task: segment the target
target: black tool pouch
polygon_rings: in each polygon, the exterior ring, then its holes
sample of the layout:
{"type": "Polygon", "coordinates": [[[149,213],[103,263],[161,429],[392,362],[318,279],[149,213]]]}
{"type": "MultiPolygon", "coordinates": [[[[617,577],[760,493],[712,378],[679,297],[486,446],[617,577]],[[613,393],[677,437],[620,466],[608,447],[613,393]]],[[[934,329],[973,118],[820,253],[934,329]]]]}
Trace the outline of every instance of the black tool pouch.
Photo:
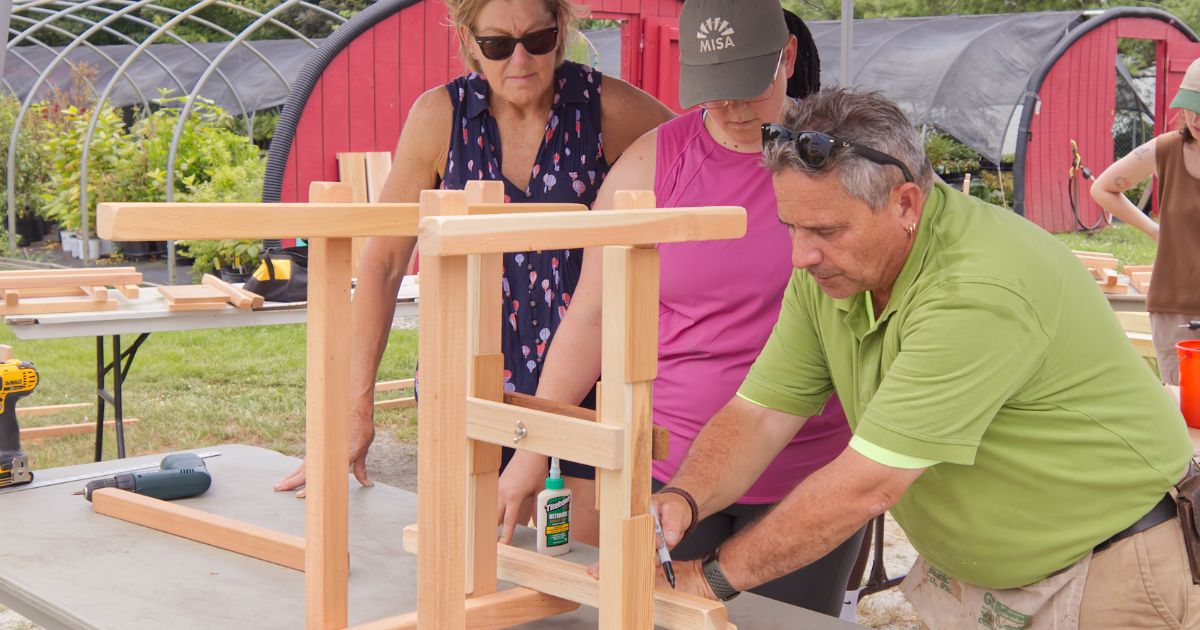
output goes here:
{"type": "Polygon", "coordinates": [[[1200,584],[1200,521],[1196,520],[1200,517],[1200,469],[1194,461],[1189,464],[1187,473],[1181,481],[1175,486],[1176,490],[1175,500],[1188,558],[1193,584],[1200,584]]]}

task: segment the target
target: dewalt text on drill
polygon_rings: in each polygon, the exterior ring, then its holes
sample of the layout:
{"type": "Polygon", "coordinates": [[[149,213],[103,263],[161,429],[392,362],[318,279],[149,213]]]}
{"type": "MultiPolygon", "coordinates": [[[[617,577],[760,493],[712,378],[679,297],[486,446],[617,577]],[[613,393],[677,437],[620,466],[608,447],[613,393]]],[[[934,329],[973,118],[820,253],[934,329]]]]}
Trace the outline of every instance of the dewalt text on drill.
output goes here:
{"type": "Polygon", "coordinates": [[[0,488],[30,483],[33,479],[33,472],[29,469],[27,455],[21,450],[20,431],[16,414],[16,401],[31,393],[37,386],[39,378],[36,370],[31,362],[13,359],[0,363],[0,488]]]}

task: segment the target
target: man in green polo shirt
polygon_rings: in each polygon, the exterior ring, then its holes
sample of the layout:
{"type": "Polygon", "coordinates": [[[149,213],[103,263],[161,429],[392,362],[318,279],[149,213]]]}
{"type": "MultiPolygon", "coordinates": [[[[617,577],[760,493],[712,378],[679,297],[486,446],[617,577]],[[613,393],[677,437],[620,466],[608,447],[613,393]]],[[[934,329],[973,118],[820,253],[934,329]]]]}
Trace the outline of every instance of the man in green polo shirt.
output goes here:
{"type": "Polygon", "coordinates": [[[670,543],[695,522],[737,499],[800,427],[836,391],[855,434],[841,456],[800,484],[776,509],[701,562],[675,564],[682,588],[723,599],[818,559],[876,515],[890,509],[921,556],[904,589],[930,628],[1136,628],[1200,626],[1200,589],[1191,582],[1181,528],[1168,492],[1187,470],[1192,448],[1180,413],[1128,341],[1090,275],[1058,240],[1019,216],[931,181],[932,172],[915,131],[896,106],[877,94],[831,88],[803,101],[780,126],[764,126],[765,162],[773,170],[780,217],[791,233],[794,271],[776,328],[740,390],[701,432],[673,482],[655,498],[670,543]]]}

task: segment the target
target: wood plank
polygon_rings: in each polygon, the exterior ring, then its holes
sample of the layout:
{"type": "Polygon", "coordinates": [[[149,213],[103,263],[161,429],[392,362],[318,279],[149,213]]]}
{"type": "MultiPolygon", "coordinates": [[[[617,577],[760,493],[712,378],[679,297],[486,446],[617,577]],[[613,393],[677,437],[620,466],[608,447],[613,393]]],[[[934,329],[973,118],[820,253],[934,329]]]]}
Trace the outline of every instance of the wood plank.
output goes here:
{"type": "Polygon", "coordinates": [[[116,287],[119,292],[126,298],[131,300],[138,299],[140,295],[140,287],[136,284],[118,284],[116,287]]]}
{"type": "MultiPolygon", "coordinates": [[[[629,302],[649,299],[651,304],[658,305],[658,294],[647,295],[642,285],[651,284],[657,290],[658,262],[656,249],[608,246],[603,249],[603,338],[622,341],[603,345],[601,371],[604,377],[599,416],[601,425],[623,429],[623,465],[620,471],[601,469],[597,474],[601,481],[600,588],[601,627],[629,627],[630,622],[639,627],[649,627],[649,620],[636,601],[629,598],[629,589],[653,578],[653,566],[643,562],[628,564],[623,550],[642,543],[625,537],[638,534],[626,520],[648,514],[649,487],[643,480],[650,478],[651,404],[652,376],[648,376],[643,368],[649,356],[657,356],[657,338],[649,345],[630,345],[637,337],[629,332],[640,327],[657,327],[657,309],[639,308],[629,302]]],[[[627,212],[656,212],[652,210],[632,210],[627,212]]]]}
{"type": "Polygon", "coordinates": [[[227,302],[205,302],[207,303],[173,304],[168,303],[167,308],[168,311],[179,312],[209,311],[218,311],[226,309],[229,306],[227,302]]]}
{"type": "Polygon", "coordinates": [[[16,306],[19,302],[20,296],[17,290],[13,289],[7,289],[3,291],[4,295],[4,302],[6,306],[16,306]]]}
{"type": "MultiPolygon", "coordinates": [[[[467,460],[466,405],[469,368],[467,361],[467,259],[462,256],[446,257],[431,255],[422,257],[419,273],[421,290],[420,313],[419,357],[422,370],[418,418],[418,511],[421,545],[427,552],[418,558],[418,612],[426,628],[463,628],[465,623],[466,548],[467,460]]],[[[441,214],[463,214],[467,203],[466,194],[461,191],[426,191],[420,194],[422,216],[432,219],[441,214]]]]}
{"type": "MultiPolygon", "coordinates": [[[[475,398],[496,402],[502,402],[504,390],[503,382],[504,358],[501,352],[501,311],[497,306],[502,302],[503,256],[497,253],[468,257],[467,301],[468,337],[466,349],[471,366],[468,378],[468,390],[475,398]]],[[[469,528],[466,553],[466,589],[473,597],[496,592],[496,526],[499,519],[497,501],[502,450],[498,445],[469,439],[468,446],[467,524],[469,528]]],[[[464,190],[468,204],[466,211],[474,204],[504,204],[504,187],[501,181],[472,181],[467,183],[464,190]]]]}
{"type": "MultiPolygon", "coordinates": [[[[560,558],[542,555],[532,550],[506,545],[498,545],[498,579],[592,607],[600,607],[599,583],[587,571],[586,567],[560,558]]],[[[729,628],[726,607],[720,602],[664,588],[654,588],[654,625],[671,630],[693,630],[697,628],[722,629],[729,628]]],[[[411,525],[404,528],[402,541],[405,551],[423,557],[419,547],[419,527],[411,525]]]]}
{"type": "Polygon", "coordinates": [[[303,541],[300,537],[202,511],[179,504],[152,498],[113,488],[106,488],[92,492],[92,505],[94,512],[140,525],[303,572],[305,566],[305,551],[303,541]]]}
{"type": "Polygon", "coordinates": [[[68,411],[93,408],[94,403],[83,402],[79,403],[73,403],[23,407],[17,407],[16,414],[18,418],[35,417],[39,416],[52,415],[68,411]]]}
{"type": "Polygon", "coordinates": [[[1110,287],[1115,287],[1118,283],[1119,277],[1116,271],[1112,269],[1103,269],[1104,278],[1103,279],[1104,284],[1110,287]]]}
{"type": "Polygon", "coordinates": [[[587,465],[618,471],[623,465],[622,428],[503,404],[471,397],[467,401],[467,436],[472,439],[511,446],[549,456],[553,456],[587,465]],[[518,421],[526,428],[526,436],[518,442],[513,442],[518,421]]]}
{"type": "Polygon", "coordinates": [[[1137,273],[1152,272],[1155,265],[1152,264],[1148,265],[1125,265],[1121,271],[1127,275],[1131,275],[1137,273]]]}
{"type": "MultiPolygon", "coordinates": [[[[224,294],[229,304],[241,309],[250,309],[254,306],[255,300],[252,293],[240,289],[214,275],[205,273],[202,279],[202,285],[216,290],[224,294]]],[[[258,300],[262,300],[260,295],[258,300]]]]}
{"type": "MultiPolygon", "coordinates": [[[[466,627],[475,630],[498,630],[524,624],[576,610],[580,604],[522,587],[470,598],[466,602],[466,627]]],[[[418,628],[417,613],[413,612],[354,626],[347,630],[413,630],[418,628]]]]}
{"type": "MultiPolygon", "coordinates": [[[[622,537],[624,545],[615,552],[620,555],[624,574],[615,580],[619,597],[612,596],[603,583],[603,570],[601,574],[601,618],[605,618],[605,610],[610,608],[609,603],[620,602],[620,628],[651,628],[654,615],[655,570],[645,560],[655,556],[656,549],[653,517],[648,512],[624,520],[622,537]]],[[[602,563],[605,552],[601,550],[602,563]]]]}
{"type": "Polygon", "coordinates": [[[6,278],[15,277],[22,277],[30,275],[37,275],[43,277],[71,276],[82,275],[105,277],[112,275],[126,275],[139,273],[135,267],[129,266],[121,267],[83,268],[48,269],[29,269],[0,271],[0,281],[6,278]]]}
{"type": "MultiPolygon", "coordinates": [[[[69,435],[86,434],[93,434],[97,426],[93,421],[83,423],[24,428],[20,429],[20,439],[25,440],[32,440],[69,435]]],[[[139,420],[135,418],[126,418],[122,421],[126,430],[132,425],[137,424],[139,420]]],[[[109,420],[104,423],[105,429],[115,429],[115,421],[109,420]]]]}
{"type": "MultiPolygon", "coordinates": [[[[78,285],[71,287],[61,287],[31,288],[16,290],[12,290],[17,298],[58,297],[76,297],[88,295],[78,285]]],[[[6,297],[9,290],[5,290],[6,297]]]]}
{"type": "Polygon", "coordinates": [[[167,285],[158,287],[158,292],[169,305],[196,304],[206,304],[213,303],[224,305],[230,297],[226,292],[207,284],[197,285],[167,285]]]}
{"type": "Polygon", "coordinates": [[[414,379],[408,378],[410,379],[405,379],[385,381],[380,381],[375,383],[375,393],[405,389],[414,387],[414,379]]]}
{"type": "Polygon", "coordinates": [[[381,152],[377,151],[364,153],[366,168],[368,201],[373,203],[378,202],[388,175],[391,169],[392,153],[385,151],[381,152]]]}
{"type": "Polygon", "coordinates": [[[108,291],[106,287],[102,286],[81,286],[80,289],[94,301],[103,302],[108,300],[108,291]]]}
{"type": "MultiPolygon", "coordinates": [[[[336,238],[362,236],[414,236],[417,232],[418,205],[409,203],[369,204],[335,203],[288,204],[238,203],[193,204],[136,202],[121,203],[101,203],[98,212],[98,225],[102,237],[118,240],[210,239],[252,239],[277,237],[281,229],[318,238],[336,238]]],[[[136,280],[118,279],[109,283],[141,283],[140,273],[136,280]]]]}
{"type": "Polygon", "coordinates": [[[142,283],[142,273],[110,273],[100,274],[84,272],[65,274],[44,275],[37,271],[30,271],[17,275],[11,275],[0,279],[0,289],[29,289],[55,287],[69,287],[79,291],[82,285],[137,284],[142,283]]]}
{"type": "Polygon", "coordinates": [[[468,209],[468,214],[472,216],[483,215],[513,215],[550,212],[584,212],[590,210],[586,205],[570,203],[504,203],[472,203],[468,209]]]}
{"type": "Polygon", "coordinates": [[[422,255],[465,255],[481,253],[588,247],[616,244],[633,245],[739,238],[745,234],[746,219],[744,209],[736,206],[716,206],[703,208],[679,208],[648,210],[616,210],[600,212],[539,213],[523,215],[495,215],[460,217],[428,217],[422,219],[419,234],[419,244],[422,255]]]}
{"type": "MultiPolygon", "coordinates": [[[[546,412],[593,422],[597,421],[597,412],[586,408],[553,401],[515,392],[505,392],[504,397],[505,404],[546,412]]],[[[652,425],[653,435],[652,439],[651,456],[653,461],[663,461],[669,456],[670,431],[666,428],[658,425],[652,425]]]]}
{"type": "Polygon", "coordinates": [[[403,398],[375,401],[373,404],[375,410],[392,409],[399,409],[417,407],[417,402],[415,397],[407,397],[403,398]]]}
{"type": "Polygon", "coordinates": [[[47,301],[23,300],[15,306],[0,306],[0,315],[25,315],[84,312],[117,310],[118,304],[115,300],[109,300],[105,302],[96,302],[88,299],[86,300],[59,300],[47,301]]]}
{"type": "Polygon", "coordinates": [[[1114,258],[1103,258],[1088,256],[1075,256],[1085,267],[1093,267],[1103,269],[1111,269],[1115,271],[1118,265],[1118,261],[1114,258]]]}

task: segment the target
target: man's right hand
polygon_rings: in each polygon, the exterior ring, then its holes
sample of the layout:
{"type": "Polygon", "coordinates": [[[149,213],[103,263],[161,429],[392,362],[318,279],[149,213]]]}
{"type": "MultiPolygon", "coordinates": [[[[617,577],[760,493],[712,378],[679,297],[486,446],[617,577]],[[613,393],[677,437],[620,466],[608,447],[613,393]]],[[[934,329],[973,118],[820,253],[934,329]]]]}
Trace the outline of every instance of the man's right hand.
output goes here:
{"type": "MultiPolygon", "coordinates": [[[[358,482],[365,487],[372,487],[375,483],[369,479],[366,468],[366,457],[375,435],[373,415],[365,420],[352,421],[349,439],[349,466],[358,482]]],[[[295,470],[277,483],[274,487],[274,491],[290,491],[306,486],[306,465],[303,461],[295,470]]],[[[297,495],[303,497],[303,489],[297,495]]]]}
{"type": "Polygon", "coordinates": [[[517,450],[500,477],[498,497],[498,523],[502,527],[499,542],[503,544],[509,544],[513,535],[525,502],[535,497],[548,475],[548,458],[540,454],[517,450]]]}
{"type": "Polygon", "coordinates": [[[658,493],[651,495],[651,502],[658,513],[664,536],[669,548],[673,548],[679,543],[682,536],[691,525],[691,509],[686,500],[678,494],[672,492],[668,493],[658,493]]]}

